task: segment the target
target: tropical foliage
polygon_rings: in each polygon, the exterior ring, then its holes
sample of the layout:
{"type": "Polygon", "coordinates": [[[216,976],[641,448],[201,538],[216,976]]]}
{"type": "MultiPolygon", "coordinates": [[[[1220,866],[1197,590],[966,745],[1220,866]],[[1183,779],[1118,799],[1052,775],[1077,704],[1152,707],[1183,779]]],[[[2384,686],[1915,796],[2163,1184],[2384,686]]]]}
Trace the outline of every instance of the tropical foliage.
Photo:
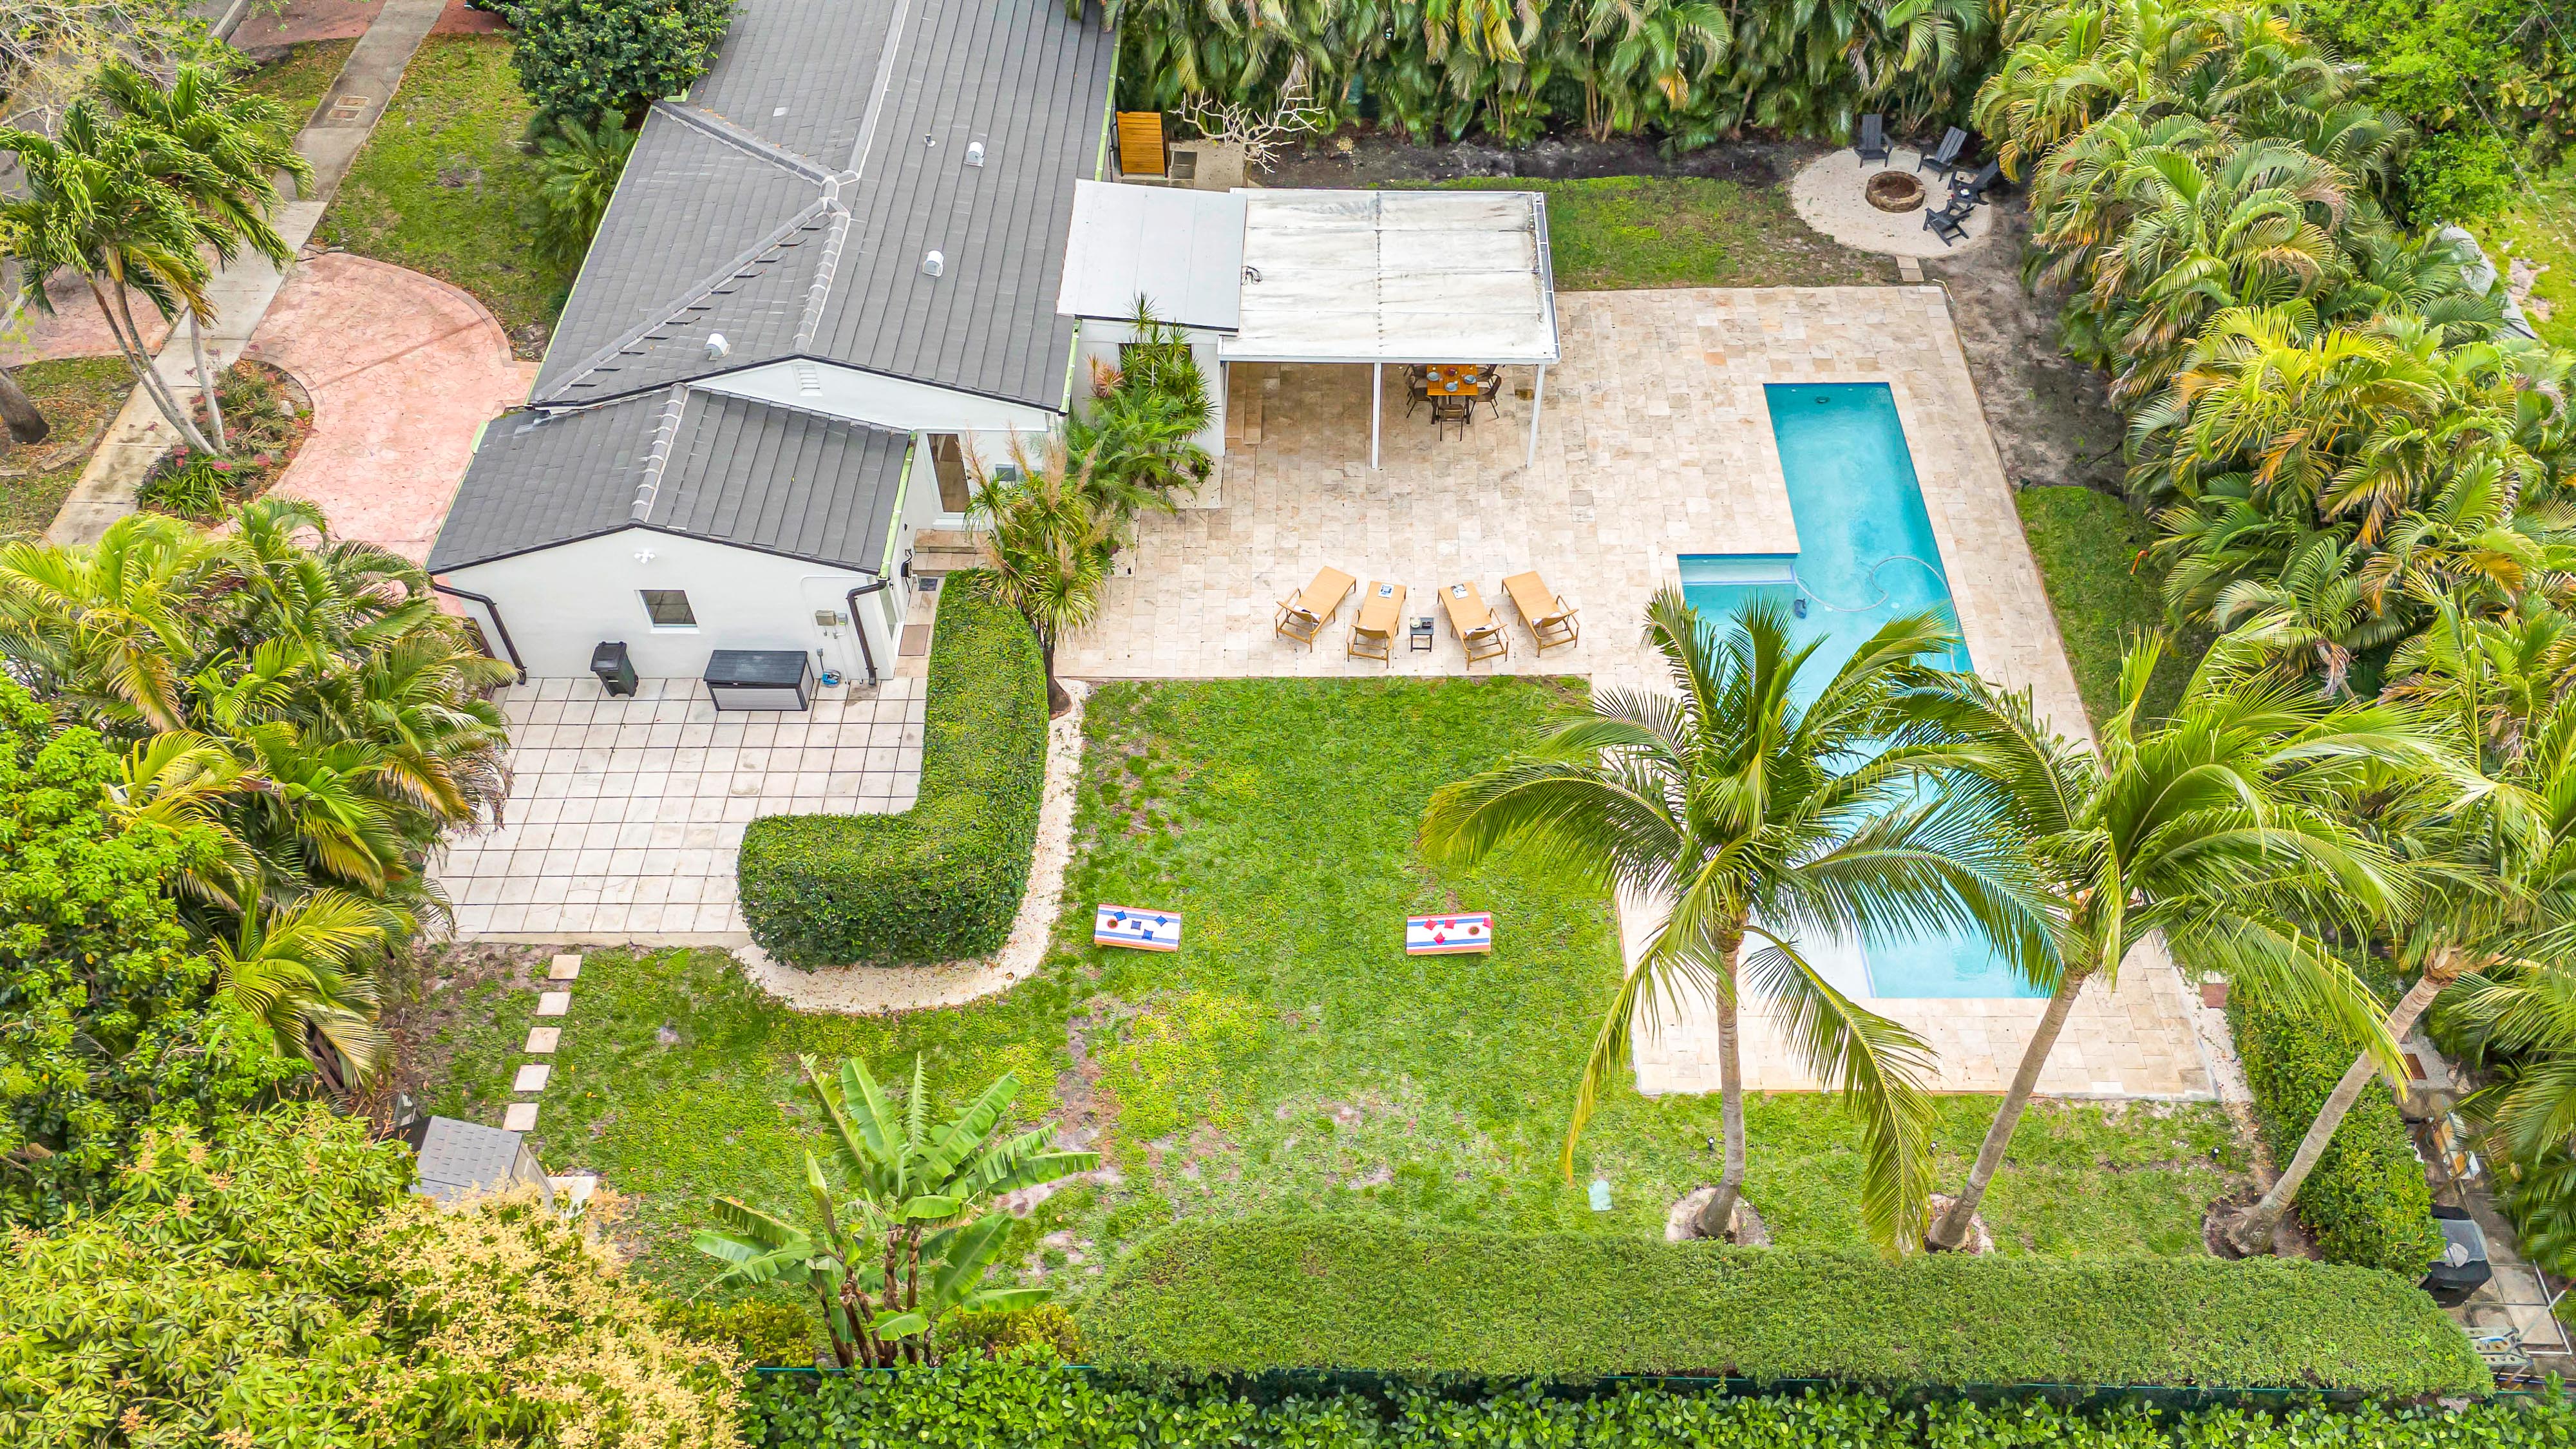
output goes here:
{"type": "Polygon", "coordinates": [[[1848,0],[1763,0],[1727,6],[1692,0],[1233,0],[1206,6],[1172,0],[1120,0],[1108,10],[1121,35],[1122,104],[1172,110],[1203,96],[1268,112],[1284,103],[1318,110],[1328,124],[1365,114],[1417,138],[1454,138],[1480,130],[1507,144],[1525,144],[1546,129],[1582,129],[1595,137],[1653,133],[1679,149],[1693,147],[1754,127],[1810,136],[1844,137],[1861,111],[1886,112],[1900,128],[1921,127],[1959,110],[1991,59],[1995,33],[1989,7],[1974,0],[1932,0],[1890,5],[1848,0]]]}
{"type": "Polygon", "coordinates": [[[536,164],[543,219],[537,233],[539,261],[567,272],[577,269],[608,207],[637,135],[618,115],[606,114],[590,125],[569,116],[558,119],[553,133],[538,138],[536,164]]]}
{"type": "Polygon", "coordinates": [[[732,17],[733,0],[507,0],[492,7],[512,24],[512,65],[533,108],[530,137],[552,136],[566,119],[588,128],[611,122],[635,127],[652,100],[684,94],[711,63],[732,17]]]}
{"type": "Polygon", "coordinates": [[[953,1117],[934,1125],[926,1074],[919,1058],[899,1109],[858,1059],[846,1060],[831,1082],[810,1056],[801,1060],[804,1079],[826,1122],[825,1142],[842,1184],[837,1189],[819,1157],[808,1151],[804,1170],[814,1217],[803,1225],[725,1198],[714,1204],[719,1225],[697,1235],[699,1250],[728,1264],[716,1286],[778,1282],[811,1289],[822,1314],[840,1368],[938,1363],[936,1325],[948,1317],[1033,1307],[1047,1296],[1042,1288],[984,1288],[982,1278],[1011,1219],[993,1208],[1001,1195],[1055,1181],[1098,1165],[1092,1153],[1049,1150],[1052,1127],[1003,1133],[1019,1083],[1006,1072],[953,1117]]]}
{"type": "Polygon", "coordinates": [[[207,832],[213,845],[185,861],[177,881],[181,918],[219,964],[226,991],[316,1063],[330,1087],[345,1086],[370,1067],[375,1047],[364,962],[444,909],[426,871],[445,830],[474,823],[506,798],[505,737],[497,709],[482,696],[508,677],[437,605],[416,565],[370,545],[331,540],[320,512],[300,501],[268,498],[237,511],[220,534],[155,514],[123,517],[90,546],[17,542],[0,549],[0,654],[60,720],[92,729],[124,753],[108,789],[112,816],[207,832]]]}
{"type": "Polygon", "coordinates": [[[17,1234],[0,1251],[0,1439],[43,1449],[82,1449],[103,1443],[286,1446],[558,1445],[626,1449],[713,1449],[736,1444],[737,1361],[731,1350],[665,1329],[652,1302],[628,1287],[595,1218],[572,1221],[526,1192],[444,1213],[406,1191],[412,1166],[400,1145],[370,1142],[364,1125],[307,1104],[233,1119],[211,1135],[180,1129],[145,1137],[101,1210],[47,1235],[17,1234]]]}
{"type": "Polygon", "coordinates": [[[1733,1226],[1746,1157],[1738,1010],[1746,990],[1762,998],[1817,1079],[1844,1094],[1861,1121],[1864,1158],[1863,1217],[1882,1246],[1901,1250],[1920,1241],[1927,1193],[1929,1051],[1914,1033],[1847,998],[1807,957],[1821,941],[1894,939],[1981,928],[2032,975],[2050,975],[2056,950],[2046,904],[2011,821],[1971,791],[1925,793],[1926,785],[1973,763],[1932,692],[1953,641],[1929,615],[1889,621],[1820,686],[1800,681],[1818,645],[1794,646],[1778,611],[1757,603],[1729,624],[1703,620],[1669,587],[1649,604],[1646,641],[1664,657],[1676,698],[1596,689],[1589,717],[1570,721],[1527,752],[1440,791],[1424,814],[1423,845],[1432,858],[1471,863],[1500,846],[1522,844],[1556,870],[1618,890],[1632,908],[1659,918],[1607,1010],[1578,1085],[1563,1167],[1571,1175],[1575,1140],[1629,1052],[1632,1028],[1696,998],[1715,1010],[1724,1110],[1724,1173],[1697,1226],[1711,1238],[1733,1226]]]}

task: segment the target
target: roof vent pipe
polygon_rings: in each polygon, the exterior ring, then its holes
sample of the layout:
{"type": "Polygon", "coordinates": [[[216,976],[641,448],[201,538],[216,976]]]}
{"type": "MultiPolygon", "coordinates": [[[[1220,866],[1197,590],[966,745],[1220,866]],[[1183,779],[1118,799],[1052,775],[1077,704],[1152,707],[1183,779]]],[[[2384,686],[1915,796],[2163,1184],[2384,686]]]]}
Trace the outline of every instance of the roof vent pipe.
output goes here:
{"type": "Polygon", "coordinates": [[[981,141],[970,142],[966,152],[965,165],[981,168],[985,162],[985,147],[981,141]]]}
{"type": "Polygon", "coordinates": [[[705,355],[708,360],[720,360],[730,355],[731,347],[728,339],[719,331],[708,335],[705,344],[705,355]]]}
{"type": "Polygon", "coordinates": [[[940,277],[944,272],[944,256],[940,250],[931,250],[926,255],[922,263],[922,273],[934,278],[940,277]]]}

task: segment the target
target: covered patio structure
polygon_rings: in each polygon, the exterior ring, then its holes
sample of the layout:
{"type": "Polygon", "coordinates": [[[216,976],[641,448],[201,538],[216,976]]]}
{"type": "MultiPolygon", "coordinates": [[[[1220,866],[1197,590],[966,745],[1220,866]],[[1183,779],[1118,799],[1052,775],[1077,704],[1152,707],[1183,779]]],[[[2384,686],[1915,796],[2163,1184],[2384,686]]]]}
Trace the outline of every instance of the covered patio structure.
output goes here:
{"type": "Polygon", "coordinates": [[[1238,325],[1217,348],[1223,362],[1365,364],[1372,368],[1371,467],[1379,467],[1383,367],[1451,363],[1529,365],[1534,373],[1525,463],[1535,463],[1547,368],[1560,358],[1544,195],[1532,192],[1275,190],[1247,192],[1238,325]]]}
{"type": "MultiPolygon", "coordinates": [[[[1526,465],[1536,462],[1547,369],[1561,358],[1544,195],[1516,191],[1260,189],[1194,193],[1086,181],[1079,185],[1057,311],[1085,320],[1082,349],[1104,364],[1133,333],[1126,324],[1141,297],[1160,320],[1186,328],[1206,370],[1219,373],[1237,363],[1366,365],[1377,396],[1386,366],[1529,366],[1533,371],[1526,465]]],[[[1371,404],[1371,468],[1380,467],[1383,404],[1371,404]]],[[[1222,452],[1222,416],[1204,441],[1222,452]]],[[[1219,376],[1211,391],[1221,400],[1229,391],[1219,376]]]]}

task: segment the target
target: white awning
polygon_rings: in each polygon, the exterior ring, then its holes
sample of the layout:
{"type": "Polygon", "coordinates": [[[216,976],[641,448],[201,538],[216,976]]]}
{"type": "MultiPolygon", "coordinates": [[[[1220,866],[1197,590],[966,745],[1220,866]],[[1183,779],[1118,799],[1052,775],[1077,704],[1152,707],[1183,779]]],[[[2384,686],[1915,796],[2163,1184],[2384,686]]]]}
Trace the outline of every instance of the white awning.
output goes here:
{"type": "Polygon", "coordinates": [[[1244,258],[1245,194],[1078,180],[1057,308],[1059,315],[1120,321],[1133,316],[1140,293],[1160,320],[1200,330],[1230,332],[1236,329],[1244,258]]]}
{"type": "Polygon", "coordinates": [[[1220,356],[1229,361],[1351,363],[1548,363],[1559,359],[1544,199],[1539,193],[1487,191],[1250,190],[1236,193],[1244,202],[1239,321],[1235,335],[1220,341],[1220,356]]]}

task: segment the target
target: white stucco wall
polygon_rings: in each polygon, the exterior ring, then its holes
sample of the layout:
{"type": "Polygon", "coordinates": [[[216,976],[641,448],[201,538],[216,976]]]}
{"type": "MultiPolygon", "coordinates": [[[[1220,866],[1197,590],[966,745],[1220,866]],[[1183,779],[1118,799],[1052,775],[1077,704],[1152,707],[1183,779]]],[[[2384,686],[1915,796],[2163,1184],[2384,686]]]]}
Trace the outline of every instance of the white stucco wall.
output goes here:
{"type": "MultiPolygon", "coordinates": [[[[448,572],[440,582],[492,598],[531,678],[586,675],[592,651],[601,641],[624,641],[638,675],[693,678],[703,673],[710,652],[720,649],[798,649],[817,656],[817,671],[834,670],[855,681],[867,678],[863,656],[848,628],[825,630],[814,619],[820,609],[847,613],[846,591],[870,581],[867,574],[644,529],[628,530],[448,572]],[[698,623],[694,630],[656,630],[644,610],[641,589],[683,589],[698,623]]],[[[862,596],[859,613],[881,677],[891,672],[898,635],[875,596],[862,596]]],[[[480,620],[496,651],[502,642],[482,609],[467,602],[464,611],[480,620]]]]}
{"type": "MultiPolygon", "coordinates": [[[[1135,329],[1124,323],[1086,318],[1081,324],[1077,341],[1075,397],[1077,407],[1087,411],[1091,403],[1091,378],[1094,365],[1117,366],[1119,345],[1133,340],[1135,329]]],[[[1211,405],[1209,423],[1195,439],[1212,457],[1221,458],[1224,454],[1227,396],[1226,375],[1218,354],[1218,335],[1191,329],[1187,334],[1194,360],[1208,385],[1211,405]]]]}
{"type": "Polygon", "coordinates": [[[1015,430],[1044,432],[1058,416],[1054,411],[823,362],[789,360],[692,380],[691,387],[915,432],[1006,433],[1015,430]]]}

